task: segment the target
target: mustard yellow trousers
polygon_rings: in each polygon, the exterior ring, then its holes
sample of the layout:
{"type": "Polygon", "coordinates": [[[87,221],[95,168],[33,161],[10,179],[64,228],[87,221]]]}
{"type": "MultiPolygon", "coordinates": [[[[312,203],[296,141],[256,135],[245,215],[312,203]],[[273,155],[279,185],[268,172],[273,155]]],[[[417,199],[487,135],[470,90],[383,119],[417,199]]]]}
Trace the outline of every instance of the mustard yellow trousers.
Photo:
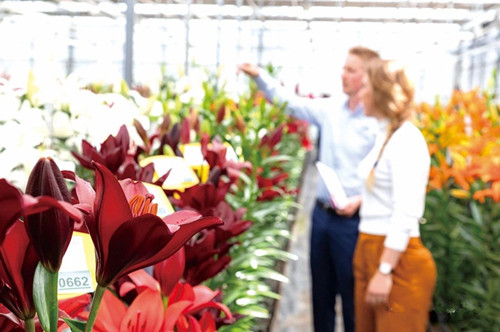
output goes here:
{"type": "Polygon", "coordinates": [[[378,268],[384,247],[385,236],[372,235],[360,233],[354,255],[353,264],[355,283],[355,332],[425,332],[427,328],[429,315],[432,304],[432,296],[434,291],[437,275],[435,263],[429,250],[423,246],[420,238],[411,238],[406,250],[401,256],[397,266],[393,271],[393,285],[389,297],[388,303],[377,305],[368,304],[364,301],[368,283],[378,268]]]}

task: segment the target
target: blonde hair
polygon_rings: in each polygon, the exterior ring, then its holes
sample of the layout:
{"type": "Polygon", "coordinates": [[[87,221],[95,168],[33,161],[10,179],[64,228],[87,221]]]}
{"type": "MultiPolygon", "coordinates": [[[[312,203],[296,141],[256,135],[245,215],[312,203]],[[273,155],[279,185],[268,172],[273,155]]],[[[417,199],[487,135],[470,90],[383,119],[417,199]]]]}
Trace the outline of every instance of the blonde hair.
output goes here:
{"type": "Polygon", "coordinates": [[[412,83],[408,78],[402,65],[394,61],[390,60],[372,59],[366,63],[366,73],[373,92],[373,105],[374,109],[390,121],[387,128],[387,136],[385,140],[374,165],[367,180],[370,189],[373,185],[375,168],[388,142],[394,133],[410,116],[413,109],[414,88],[412,83]]]}
{"type": "Polygon", "coordinates": [[[348,54],[350,54],[354,55],[358,57],[365,62],[374,59],[380,59],[380,57],[379,53],[371,49],[361,46],[354,46],[349,49],[348,54]]]}

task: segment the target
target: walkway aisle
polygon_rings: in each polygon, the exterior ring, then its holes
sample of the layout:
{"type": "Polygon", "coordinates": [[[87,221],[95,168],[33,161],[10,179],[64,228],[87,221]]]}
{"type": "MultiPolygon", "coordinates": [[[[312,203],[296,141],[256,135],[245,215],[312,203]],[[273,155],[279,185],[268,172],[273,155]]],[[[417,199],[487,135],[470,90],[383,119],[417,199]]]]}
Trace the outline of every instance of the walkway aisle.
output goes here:
{"type": "MultiPolygon", "coordinates": [[[[298,260],[288,262],[284,270],[285,275],[290,279],[289,284],[282,284],[282,297],[278,305],[277,311],[269,332],[313,332],[312,314],[310,270],[309,263],[309,241],[311,221],[310,217],[314,206],[316,185],[318,180],[318,175],[313,162],[316,151],[309,154],[309,160],[306,167],[305,174],[298,202],[303,207],[298,211],[296,220],[292,232],[292,237],[290,245],[290,252],[297,256],[298,260]]],[[[341,308],[337,307],[337,332],[343,332],[342,322],[342,318],[339,314],[341,308]]],[[[341,302],[338,297],[337,302],[341,302]]]]}

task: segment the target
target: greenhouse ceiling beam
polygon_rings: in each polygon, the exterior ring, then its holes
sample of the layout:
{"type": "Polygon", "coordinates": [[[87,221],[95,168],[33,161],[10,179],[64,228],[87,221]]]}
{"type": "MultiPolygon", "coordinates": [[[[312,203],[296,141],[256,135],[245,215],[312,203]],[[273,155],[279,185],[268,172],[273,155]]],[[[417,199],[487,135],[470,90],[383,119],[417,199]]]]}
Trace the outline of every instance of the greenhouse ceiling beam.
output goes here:
{"type": "MultiPolygon", "coordinates": [[[[266,2],[270,4],[269,0],[262,0],[258,3],[264,5],[255,17],[251,17],[252,7],[243,5],[233,0],[225,0],[223,8],[235,2],[239,11],[229,10],[221,14],[220,6],[207,4],[208,2],[217,0],[198,0],[192,5],[201,7],[193,11],[191,17],[197,18],[247,20],[255,18],[262,20],[281,20],[353,22],[395,22],[426,23],[463,24],[471,20],[471,16],[465,9],[449,8],[438,8],[432,15],[428,13],[417,13],[413,16],[394,15],[375,17],[369,7],[359,8],[360,12],[356,15],[339,10],[334,13],[327,13],[326,9],[332,9],[336,7],[322,7],[318,5],[324,3],[332,4],[332,2],[323,0],[311,1],[314,5],[309,8],[315,8],[315,12],[306,11],[300,12],[294,11],[295,15],[283,14],[278,4],[291,4],[291,0],[273,0],[272,5],[265,6],[266,2]],[[213,8],[202,9],[205,4],[213,8]],[[275,11],[269,14],[263,11],[275,11]]],[[[48,3],[39,1],[0,1],[0,14],[16,14],[35,11],[49,15],[76,16],[103,16],[115,18],[125,17],[126,7],[124,3],[101,2],[97,5],[88,3],[83,7],[65,5],[61,7],[52,2],[48,3]]],[[[184,19],[185,13],[179,7],[183,4],[149,3],[145,4],[143,0],[137,0],[135,13],[137,19],[146,18],[177,18],[184,19]]],[[[395,4],[395,2],[386,1],[374,3],[370,2],[336,1],[335,4],[344,4],[341,8],[347,10],[345,4],[366,3],[380,5],[395,4]]],[[[403,7],[406,2],[401,2],[402,6],[397,9],[409,10],[403,7]]],[[[384,7],[374,7],[378,9],[385,13],[384,7]]],[[[419,7],[414,9],[424,11],[427,9],[419,7]]],[[[306,4],[297,0],[296,4],[306,4]]],[[[397,7],[385,7],[393,10],[397,7]]],[[[247,2],[251,0],[244,0],[242,2],[247,2]]],[[[78,5],[79,2],[72,2],[78,5]]],[[[253,6],[257,4],[253,2],[253,6]]]]}
{"type": "MultiPolygon", "coordinates": [[[[343,1],[313,0],[308,1],[292,0],[264,0],[261,5],[262,7],[271,6],[300,6],[306,8],[314,6],[321,6],[345,8],[348,7],[360,7],[367,8],[371,7],[410,8],[415,8],[444,9],[449,8],[460,9],[464,9],[473,11],[478,10],[485,10],[497,7],[500,7],[500,1],[496,0],[484,1],[463,1],[459,2],[453,1],[440,2],[432,1],[421,1],[417,2],[403,1],[343,1]]],[[[200,0],[199,4],[216,4],[217,0],[200,0]]],[[[230,4],[235,5],[238,0],[226,0],[224,4],[230,4]]],[[[244,0],[248,5],[252,5],[252,1],[244,0]]]]}
{"type": "MultiPolygon", "coordinates": [[[[288,16],[266,16],[260,15],[253,19],[245,16],[223,15],[219,16],[215,15],[204,15],[202,18],[217,20],[217,19],[228,20],[238,20],[242,21],[247,20],[272,21],[302,21],[325,22],[354,22],[377,23],[423,23],[446,24],[457,24],[462,25],[470,21],[466,19],[432,18],[434,19],[424,18],[368,18],[358,17],[354,18],[348,17],[314,17],[304,18],[288,16]]],[[[178,14],[160,14],[137,14],[136,16],[137,20],[152,18],[159,19],[175,19],[184,20],[186,16],[178,14]]],[[[46,14],[56,16],[87,17],[98,17],[104,15],[98,15],[87,13],[73,13],[54,12],[46,14]]],[[[8,15],[13,13],[3,12],[0,8],[0,15],[8,15]]],[[[192,14],[191,20],[198,18],[196,14],[192,14]]]]}
{"type": "Polygon", "coordinates": [[[102,2],[66,1],[62,2],[58,1],[14,1],[0,1],[0,14],[9,15],[33,13],[41,13],[49,15],[62,16],[103,16],[113,18],[123,17],[125,15],[126,7],[124,3],[119,4],[108,2],[102,2]]]}
{"type": "MultiPolygon", "coordinates": [[[[461,25],[469,21],[465,19],[450,19],[446,18],[434,19],[423,19],[409,18],[411,19],[403,18],[386,18],[382,19],[378,18],[353,18],[323,17],[303,18],[284,16],[264,16],[260,15],[253,19],[249,18],[246,20],[271,21],[297,21],[330,22],[347,22],[370,23],[422,23],[445,24],[457,24],[461,25]]],[[[140,15],[140,18],[175,19],[184,20],[184,15],[164,15],[159,14],[157,15],[140,15]]],[[[219,19],[226,20],[237,20],[238,17],[230,15],[222,15],[219,19]]],[[[216,20],[220,17],[210,15],[206,15],[202,17],[216,20]]],[[[246,18],[242,17],[238,19],[244,20],[246,18]]],[[[193,15],[192,20],[197,18],[193,15]]]]}

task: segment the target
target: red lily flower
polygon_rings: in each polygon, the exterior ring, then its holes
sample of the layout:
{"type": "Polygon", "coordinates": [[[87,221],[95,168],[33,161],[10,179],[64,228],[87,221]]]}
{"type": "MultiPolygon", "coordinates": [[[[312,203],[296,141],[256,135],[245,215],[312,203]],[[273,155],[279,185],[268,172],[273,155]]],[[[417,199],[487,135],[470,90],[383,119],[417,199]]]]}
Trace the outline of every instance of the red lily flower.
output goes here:
{"type": "MultiPolygon", "coordinates": [[[[112,293],[109,289],[105,291],[93,330],[96,332],[134,332],[138,331],[149,332],[166,332],[167,330],[163,329],[164,309],[162,298],[158,290],[146,289],[138,295],[129,307],[112,293]]],[[[88,312],[84,312],[77,317],[87,319],[88,312]]]]}
{"type": "Polygon", "coordinates": [[[205,216],[213,215],[213,208],[226,199],[225,198],[230,186],[225,186],[221,188],[217,188],[213,183],[206,183],[187,188],[186,188],[184,192],[178,192],[179,197],[181,198],[172,200],[174,204],[182,208],[189,208],[198,212],[205,216]]]}
{"type": "Polygon", "coordinates": [[[224,224],[214,229],[216,236],[218,242],[226,241],[233,237],[235,237],[239,235],[248,229],[253,225],[253,222],[248,220],[242,220],[246,212],[246,208],[241,208],[234,210],[228,203],[224,201],[219,203],[213,210],[213,215],[218,217],[224,220],[224,224]]]}
{"type": "Polygon", "coordinates": [[[111,135],[102,143],[99,151],[95,148],[86,140],[82,140],[82,154],[72,151],[72,155],[79,161],[82,166],[88,169],[92,169],[92,161],[96,161],[103,164],[114,173],[115,173],[122,164],[128,152],[130,141],[129,133],[125,125],[122,125],[116,137],[111,135]]]}
{"type": "MultiPolygon", "coordinates": [[[[74,223],[74,219],[63,210],[55,209],[50,209],[42,212],[26,216],[25,221],[25,226],[28,234],[40,258],[42,264],[48,271],[55,272],[59,270],[63,258],[72,236],[74,223]]],[[[70,195],[61,172],[52,158],[41,158],[34,167],[31,173],[27,184],[26,193],[35,196],[48,196],[60,201],[70,202],[70,195]]]]}
{"type": "Polygon", "coordinates": [[[186,265],[184,273],[184,279],[192,285],[196,285],[216,275],[230,264],[232,258],[228,255],[229,249],[237,242],[229,243],[230,239],[242,233],[253,225],[251,221],[241,220],[246,210],[242,209],[235,212],[225,200],[226,195],[228,190],[228,186],[224,185],[218,188],[212,183],[207,183],[195,186],[186,189],[183,193],[179,193],[180,198],[177,204],[182,207],[196,210],[205,216],[213,216],[220,217],[225,223],[213,229],[201,231],[199,236],[191,238],[185,245],[186,257],[186,265]]]}
{"type": "Polygon", "coordinates": [[[239,242],[230,242],[230,239],[239,235],[251,227],[253,222],[241,219],[245,212],[241,209],[234,211],[228,203],[224,201],[218,204],[212,211],[213,215],[217,216],[224,220],[224,224],[213,229],[201,231],[198,236],[191,239],[185,244],[186,260],[186,264],[184,274],[184,279],[192,285],[197,285],[213,277],[218,274],[230,264],[231,260],[229,253],[230,248],[239,242]]]}
{"type": "Polygon", "coordinates": [[[229,183],[232,184],[238,180],[242,169],[250,170],[252,167],[250,162],[239,162],[232,160],[226,160],[227,147],[218,140],[213,138],[211,147],[208,145],[209,141],[209,137],[207,134],[203,134],[200,142],[202,155],[209,165],[210,169],[209,181],[219,186],[218,182],[220,175],[227,175],[229,178],[229,183]],[[218,172],[217,176],[214,176],[213,172],[218,172]]]}
{"type": "Polygon", "coordinates": [[[220,246],[216,241],[214,229],[203,232],[197,239],[193,239],[185,245],[186,255],[186,267],[184,273],[184,278],[190,285],[197,285],[211,278],[219,273],[226,268],[231,263],[231,258],[228,254],[229,250],[235,243],[223,243],[220,246]]]}
{"type": "Polygon", "coordinates": [[[88,206],[84,209],[90,214],[85,220],[96,250],[96,260],[97,266],[96,277],[97,283],[101,286],[107,286],[118,278],[131,272],[154,264],[167,258],[176,252],[185,242],[202,229],[223,223],[221,219],[216,217],[203,218],[197,213],[190,211],[180,211],[162,218],[155,215],[156,204],[151,204],[153,197],[149,194],[143,195],[139,194],[147,189],[140,183],[127,182],[129,189],[123,190],[118,181],[110,171],[102,164],[94,162],[95,171],[95,192],[88,186],[82,186],[83,181],[77,181],[77,191],[80,202],[88,206]]]}
{"type": "Polygon", "coordinates": [[[3,241],[0,245],[0,303],[2,303],[15,315],[22,320],[30,319],[34,317],[36,312],[33,300],[33,283],[35,270],[38,264],[39,259],[34,247],[27,234],[23,222],[18,219],[9,229],[3,241]]]}
{"type": "MultiPolygon", "coordinates": [[[[177,283],[173,290],[168,296],[168,305],[165,310],[158,282],[153,277],[143,271],[145,273],[131,275],[131,282],[138,287],[138,295],[134,298],[129,307],[123,301],[107,289],[104,294],[94,327],[95,332],[120,332],[135,331],[162,332],[185,331],[187,327],[191,332],[200,326],[205,328],[199,331],[215,331],[216,321],[220,324],[229,324],[234,322],[235,318],[227,307],[216,300],[220,297],[220,291],[213,291],[205,286],[192,287],[188,284],[177,283]],[[225,317],[219,317],[221,312],[225,312],[225,317]]],[[[88,311],[78,314],[79,318],[87,319],[88,311]]]]}

